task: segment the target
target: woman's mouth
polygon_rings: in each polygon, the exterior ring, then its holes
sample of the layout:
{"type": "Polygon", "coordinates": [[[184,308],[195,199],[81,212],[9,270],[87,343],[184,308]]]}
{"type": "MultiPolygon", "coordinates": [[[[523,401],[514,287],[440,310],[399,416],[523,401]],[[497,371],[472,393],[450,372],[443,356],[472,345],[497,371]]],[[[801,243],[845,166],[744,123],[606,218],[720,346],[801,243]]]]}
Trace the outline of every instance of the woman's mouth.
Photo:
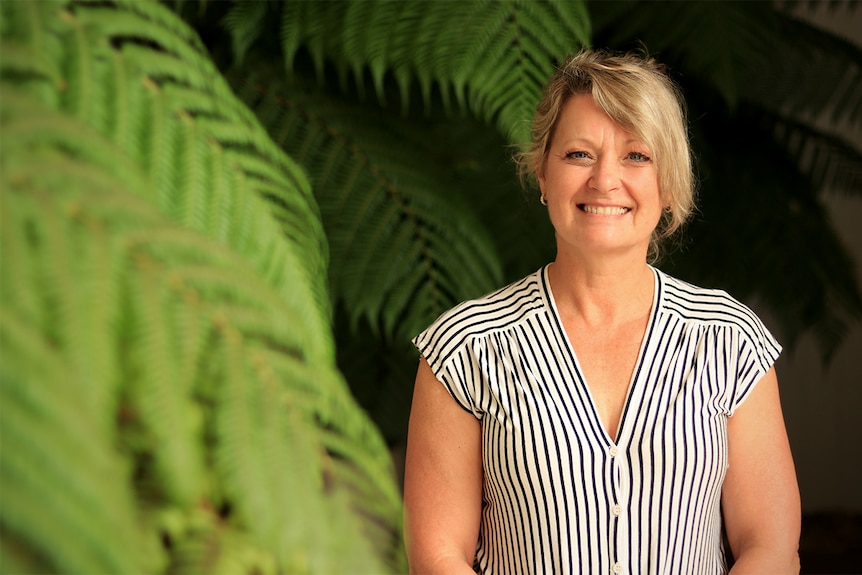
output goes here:
{"type": "Polygon", "coordinates": [[[626,207],[612,206],[600,206],[584,204],[578,204],[578,208],[583,211],[592,214],[607,216],[622,215],[632,210],[626,207]]]}

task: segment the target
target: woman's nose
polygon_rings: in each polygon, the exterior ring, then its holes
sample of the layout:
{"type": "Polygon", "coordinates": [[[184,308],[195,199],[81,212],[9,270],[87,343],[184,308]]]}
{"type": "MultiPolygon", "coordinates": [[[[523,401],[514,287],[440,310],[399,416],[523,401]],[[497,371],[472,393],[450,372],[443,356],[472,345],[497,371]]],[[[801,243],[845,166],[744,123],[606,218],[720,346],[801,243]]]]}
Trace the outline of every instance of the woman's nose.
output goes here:
{"type": "Polygon", "coordinates": [[[604,155],[598,159],[594,165],[589,184],[591,188],[599,192],[604,193],[614,191],[620,187],[620,165],[613,156],[604,155]]]}

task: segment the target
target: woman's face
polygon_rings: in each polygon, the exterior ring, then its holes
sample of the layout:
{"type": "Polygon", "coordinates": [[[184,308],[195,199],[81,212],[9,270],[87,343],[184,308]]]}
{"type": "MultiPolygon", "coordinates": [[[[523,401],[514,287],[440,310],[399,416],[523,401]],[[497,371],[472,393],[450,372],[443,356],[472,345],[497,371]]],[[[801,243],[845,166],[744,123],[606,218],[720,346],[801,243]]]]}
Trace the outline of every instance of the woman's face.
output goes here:
{"type": "Polygon", "coordinates": [[[564,104],[551,141],[545,166],[538,179],[548,204],[549,214],[557,235],[558,253],[582,253],[586,255],[604,255],[642,251],[645,259],[652,233],[659,221],[662,210],[657,174],[650,150],[633,136],[620,128],[595,105],[590,94],[573,96],[564,104]]]}

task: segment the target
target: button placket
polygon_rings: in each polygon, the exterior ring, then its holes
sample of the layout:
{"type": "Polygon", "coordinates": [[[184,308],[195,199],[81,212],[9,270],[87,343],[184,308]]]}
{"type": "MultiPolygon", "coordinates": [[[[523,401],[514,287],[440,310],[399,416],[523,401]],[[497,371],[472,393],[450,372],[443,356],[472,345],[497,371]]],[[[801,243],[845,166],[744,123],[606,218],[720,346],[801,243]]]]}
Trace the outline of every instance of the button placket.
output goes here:
{"type": "Polygon", "coordinates": [[[621,508],[617,502],[619,501],[620,479],[619,459],[618,458],[619,449],[615,444],[611,444],[608,448],[607,453],[609,457],[608,462],[608,470],[610,474],[610,491],[611,501],[609,523],[609,546],[612,562],[611,566],[614,573],[617,573],[616,568],[620,565],[619,560],[619,519],[621,508]]]}
{"type": "Polygon", "coordinates": [[[628,499],[627,490],[623,484],[624,469],[626,465],[626,459],[620,456],[622,452],[619,446],[611,443],[607,452],[610,457],[611,480],[612,490],[610,495],[612,504],[609,510],[611,514],[611,526],[610,535],[612,539],[611,544],[612,554],[611,558],[612,572],[618,574],[623,572],[623,562],[627,560],[623,551],[627,537],[628,529],[623,517],[623,506],[628,499]]]}

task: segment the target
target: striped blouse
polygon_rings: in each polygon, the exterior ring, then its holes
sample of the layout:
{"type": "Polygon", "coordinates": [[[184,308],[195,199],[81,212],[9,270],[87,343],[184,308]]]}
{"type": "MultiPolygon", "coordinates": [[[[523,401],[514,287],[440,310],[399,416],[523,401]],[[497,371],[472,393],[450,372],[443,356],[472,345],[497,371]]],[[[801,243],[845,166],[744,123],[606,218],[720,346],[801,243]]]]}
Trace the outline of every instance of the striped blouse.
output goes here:
{"type": "Polygon", "coordinates": [[[484,471],[482,513],[475,568],[478,572],[496,574],[719,574],[727,571],[723,548],[720,497],[727,466],[727,420],[778,357],[781,348],[752,311],[722,291],[697,288],[655,269],[655,294],[650,318],[623,410],[616,441],[604,430],[555,306],[546,268],[485,297],[455,306],[412,341],[457,403],[481,421],[484,471]]]}

